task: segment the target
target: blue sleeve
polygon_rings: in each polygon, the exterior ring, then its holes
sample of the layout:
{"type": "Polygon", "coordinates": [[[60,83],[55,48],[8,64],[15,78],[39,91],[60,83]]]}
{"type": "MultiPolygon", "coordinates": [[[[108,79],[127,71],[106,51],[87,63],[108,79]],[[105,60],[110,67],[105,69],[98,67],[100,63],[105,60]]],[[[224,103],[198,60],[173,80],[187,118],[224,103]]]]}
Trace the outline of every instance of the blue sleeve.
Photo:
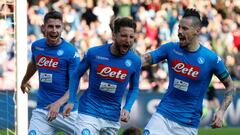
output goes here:
{"type": "Polygon", "coordinates": [[[75,49],[73,54],[74,55],[70,56],[69,64],[68,65],[68,69],[69,77],[72,77],[70,75],[72,74],[75,68],[79,65],[80,61],[80,57],[76,49],[75,49]]]}
{"type": "Polygon", "coordinates": [[[164,44],[160,46],[160,47],[155,50],[150,52],[150,54],[152,57],[152,64],[154,64],[158,63],[163,60],[167,58],[167,53],[169,49],[172,49],[170,48],[171,44],[169,43],[165,44],[164,44]]]}
{"type": "Polygon", "coordinates": [[[86,71],[89,67],[90,63],[89,65],[88,54],[85,54],[82,60],[81,61],[71,74],[70,76],[69,85],[69,96],[68,103],[75,103],[73,102],[77,101],[77,93],[80,79],[82,76],[86,71]]]}
{"type": "Polygon", "coordinates": [[[32,53],[31,57],[31,61],[35,63],[34,54],[34,50],[35,52],[34,48],[35,44],[34,46],[34,42],[31,47],[31,51],[32,53]]]}
{"type": "Polygon", "coordinates": [[[219,80],[223,80],[227,78],[228,76],[229,78],[229,72],[228,72],[226,67],[225,67],[224,63],[220,57],[219,56],[215,56],[214,63],[213,65],[212,63],[213,67],[213,73],[217,76],[219,80]]]}
{"type": "Polygon", "coordinates": [[[131,76],[130,81],[129,85],[130,84],[129,90],[127,94],[125,106],[123,108],[129,111],[130,112],[133,105],[138,95],[139,91],[139,80],[141,68],[141,61],[139,60],[140,61],[139,64],[137,64],[135,73],[131,76]]]}

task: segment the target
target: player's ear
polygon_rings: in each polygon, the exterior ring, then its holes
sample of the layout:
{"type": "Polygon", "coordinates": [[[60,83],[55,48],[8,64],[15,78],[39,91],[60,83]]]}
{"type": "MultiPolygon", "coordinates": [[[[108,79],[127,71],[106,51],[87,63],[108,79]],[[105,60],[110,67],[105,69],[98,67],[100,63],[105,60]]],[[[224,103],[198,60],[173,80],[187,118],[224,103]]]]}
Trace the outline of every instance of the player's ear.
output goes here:
{"type": "Polygon", "coordinates": [[[44,36],[45,33],[45,28],[44,24],[42,25],[41,26],[41,31],[44,36]]]}
{"type": "Polygon", "coordinates": [[[116,40],[117,36],[116,38],[117,34],[113,32],[112,33],[112,37],[113,41],[116,40]]]}

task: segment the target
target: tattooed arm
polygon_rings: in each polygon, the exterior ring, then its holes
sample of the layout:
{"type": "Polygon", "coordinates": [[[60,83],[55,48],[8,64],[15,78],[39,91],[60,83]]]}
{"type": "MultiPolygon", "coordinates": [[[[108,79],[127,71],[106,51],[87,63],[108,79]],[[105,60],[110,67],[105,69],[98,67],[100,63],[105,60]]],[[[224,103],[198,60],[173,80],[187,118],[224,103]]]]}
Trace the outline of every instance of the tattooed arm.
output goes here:
{"type": "Polygon", "coordinates": [[[224,95],[224,99],[219,109],[214,115],[212,125],[211,123],[212,128],[221,128],[223,123],[223,118],[224,114],[228,107],[231,103],[233,98],[233,95],[235,91],[235,86],[234,88],[233,82],[230,76],[229,77],[223,80],[220,81],[224,84],[224,85],[226,89],[226,91],[224,95]]]}
{"type": "Polygon", "coordinates": [[[147,53],[141,56],[142,66],[144,66],[142,67],[147,66],[152,64],[152,58],[150,54],[151,53],[147,53]]]}

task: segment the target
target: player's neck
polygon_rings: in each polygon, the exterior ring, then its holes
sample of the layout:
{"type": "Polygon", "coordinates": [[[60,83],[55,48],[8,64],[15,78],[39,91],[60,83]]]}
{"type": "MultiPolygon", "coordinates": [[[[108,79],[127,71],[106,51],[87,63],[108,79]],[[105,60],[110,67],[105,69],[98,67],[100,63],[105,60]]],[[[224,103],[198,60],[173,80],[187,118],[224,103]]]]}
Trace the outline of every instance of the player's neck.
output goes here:
{"type": "Polygon", "coordinates": [[[47,40],[47,44],[48,46],[52,46],[52,47],[60,45],[62,42],[62,38],[60,38],[58,42],[54,44],[53,43],[49,43],[47,40]]]}
{"type": "Polygon", "coordinates": [[[117,44],[116,46],[113,42],[112,45],[110,47],[110,51],[113,55],[118,56],[122,56],[118,50],[117,48],[117,44]]]}
{"type": "Polygon", "coordinates": [[[190,43],[192,44],[189,44],[187,48],[185,49],[190,52],[194,52],[198,50],[200,46],[200,43],[198,39],[194,39],[196,40],[192,40],[194,41],[190,43]]]}

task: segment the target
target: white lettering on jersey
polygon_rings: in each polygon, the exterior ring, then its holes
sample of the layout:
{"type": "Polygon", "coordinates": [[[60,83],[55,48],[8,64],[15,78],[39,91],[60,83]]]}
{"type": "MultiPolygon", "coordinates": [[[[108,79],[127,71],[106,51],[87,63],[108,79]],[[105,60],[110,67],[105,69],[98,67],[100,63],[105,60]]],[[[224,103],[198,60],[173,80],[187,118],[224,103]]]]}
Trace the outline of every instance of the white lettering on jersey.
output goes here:
{"type": "Polygon", "coordinates": [[[39,55],[38,57],[37,55],[36,63],[37,67],[41,68],[45,68],[54,70],[58,68],[59,59],[58,58],[45,56],[39,55]]]}
{"type": "Polygon", "coordinates": [[[195,66],[193,66],[189,64],[187,64],[177,60],[174,60],[173,62],[173,66],[172,68],[176,73],[181,75],[184,76],[188,77],[192,79],[197,79],[197,78],[199,75],[200,68],[195,66]]]}
{"type": "Polygon", "coordinates": [[[101,77],[108,78],[114,80],[123,82],[123,80],[124,82],[126,78],[128,73],[128,70],[123,69],[109,66],[104,65],[100,64],[99,63],[97,70],[97,74],[101,76],[101,77]]]}

